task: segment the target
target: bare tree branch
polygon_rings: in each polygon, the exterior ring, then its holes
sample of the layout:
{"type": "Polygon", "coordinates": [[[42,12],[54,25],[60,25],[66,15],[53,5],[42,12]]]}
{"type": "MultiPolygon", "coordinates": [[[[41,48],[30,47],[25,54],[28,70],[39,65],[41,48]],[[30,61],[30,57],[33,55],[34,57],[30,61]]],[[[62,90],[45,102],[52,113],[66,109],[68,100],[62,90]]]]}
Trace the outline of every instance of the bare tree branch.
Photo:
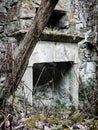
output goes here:
{"type": "Polygon", "coordinates": [[[19,46],[15,51],[15,67],[13,72],[13,76],[12,74],[14,81],[13,79],[14,84],[12,84],[11,79],[12,78],[7,78],[6,84],[4,88],[3,93],[1,97],[0,100],[2,97],[7,98],[14,92],[12,91],[15,91],[24,73],[28,63],[30,55],[31,55],[36,44],[39,40],[39,38],[43,30],[46,25],[51,14],[58,1],[59,0],[42,0],[41,4],[35,17],[33,22],[30,27],[22,42],[22,44],[21,42],[19,46]]]}

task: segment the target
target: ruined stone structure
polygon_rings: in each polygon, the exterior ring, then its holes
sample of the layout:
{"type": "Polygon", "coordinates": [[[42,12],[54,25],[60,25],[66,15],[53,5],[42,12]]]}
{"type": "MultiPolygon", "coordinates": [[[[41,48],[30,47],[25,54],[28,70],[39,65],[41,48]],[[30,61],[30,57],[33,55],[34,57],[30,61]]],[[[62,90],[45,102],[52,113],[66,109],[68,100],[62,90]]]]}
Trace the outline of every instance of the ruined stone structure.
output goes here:
{"type": "MultiPolygon", "coordinates": [[[[85,98],[84,94],[85,88],[89,92],[88,96],[92,94],[92,90],[94,90],[96,85],[96,69],[97,53],[97,49],[96,45],[89,42],[90,36],[89,36],[91,28],[86,28],[86,20],[83,13],[83,9],[81,9],[80,3],[76,0],[73,3],[71,0],[63,1],[65,0],[60,0],[53,13],[50,19],[35,48],[30,58],[27,70],[26,71],[21,82],[20,86],[24,87],[26,96],[30,102],[40,106],[44,104],[47,106],[54,105],[57,103],[62,104],[66,106],[74,105],[78,108],[79,100],[79,96],[83,97],[83,101],[85,98]],[[83,96],[78,94],[81,89],[83,96]]],[[[40,3],[40,1],[32,0],[11,0],[9,1],[5,0],[1,0],[0,3],[0,53],[2,53],[2,50],[6,50],[7,44],[12,43],[13,45],[13,51],[19,45],[27,31],[31,23],[32,22],[37,11],[40,3]]],[[[4,82],[6,74],[0,76],[0,83],[4,82]]],[[[96,41],[97,34],[94,34],[94,41],[96,41]]],[[[21,87],[19,90],[20,91],[21,87]]]]}

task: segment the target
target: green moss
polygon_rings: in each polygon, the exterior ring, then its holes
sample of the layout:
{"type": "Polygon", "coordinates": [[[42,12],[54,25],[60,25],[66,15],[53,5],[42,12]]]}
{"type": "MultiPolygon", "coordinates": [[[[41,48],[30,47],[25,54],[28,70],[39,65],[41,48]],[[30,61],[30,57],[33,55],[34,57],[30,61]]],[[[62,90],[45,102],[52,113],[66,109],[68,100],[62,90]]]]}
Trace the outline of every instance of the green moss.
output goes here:
{"type": "Polygon", "coordinates": [[[24,0],[25,3],[30,4],[32,3],[31,0],[24,0]]]}
{"type": "Polygon", "coordinates": [[[66,33],[64,32],[62,32],[54,28],[54,29],[49,28],[45,28],[43,32],[44,33],[49,34],[53,34],[57,35],[55,34],[59,35],[57,34],[66,35],[66,33]]]}
{"type": "Polygon", "coordinates": [[[32,126],[36,125],[35,124],[35,120],[34,117],[32,118],[30,118],[25,121],[26,124],[32,126]]]}
{"type": "Polygon", "coordinates": [[[19,3],[24,3],[30,5],[28,6],[32,6],[34,3],[30,0],[19,0],[19,3]]]}
{"type": "Polygon", "coordinates": [[[81,116],[81,113],[74,113],[70,118],[71,120],[77,123],[78,122],[82,122],[84,118],[83,113],[81,116]]]}
{"type": "Polygon", "coordinates": [[[39,115],[39,120],[42,121],[46,120],[46,118],[44,114],[43,113],[39,115]]]}

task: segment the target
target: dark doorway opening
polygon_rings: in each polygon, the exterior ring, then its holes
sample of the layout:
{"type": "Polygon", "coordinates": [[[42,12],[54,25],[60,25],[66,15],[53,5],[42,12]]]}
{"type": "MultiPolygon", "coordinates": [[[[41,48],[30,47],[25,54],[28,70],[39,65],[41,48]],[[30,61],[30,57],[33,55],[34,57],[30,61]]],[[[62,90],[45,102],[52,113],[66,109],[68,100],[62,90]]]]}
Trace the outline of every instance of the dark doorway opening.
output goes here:
{"type": "Polygon", "coordinates": [[[53,80],[54,82],[55,86],[57,84],[59,84],[59,82],[60,82],[63,75],[69,71],[72,65],[72,62],[52,62],[50,63],[35,63],[33,66],[33,86],[39,86],[47,84],[52,82],[53,80]]]}

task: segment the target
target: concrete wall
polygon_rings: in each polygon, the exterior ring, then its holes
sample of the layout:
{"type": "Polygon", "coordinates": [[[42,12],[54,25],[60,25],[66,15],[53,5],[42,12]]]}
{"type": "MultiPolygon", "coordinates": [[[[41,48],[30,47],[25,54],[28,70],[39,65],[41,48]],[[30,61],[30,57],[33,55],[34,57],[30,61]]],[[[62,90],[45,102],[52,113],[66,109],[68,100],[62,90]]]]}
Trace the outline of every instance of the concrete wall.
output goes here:
{"type": "MultiPolygon", "coordinates": [[[[83,90],[85,90],[86,93],[88,97],[93,94],[96,84],[96,53],[97,55],[96,48],[92,44],[88,43],[83,40],[79,44],[73,43],[66,43],[54,42],[42,41],[38,42],[30,58],[28,67],[29,66],[32,66],[32,68],[35,63],[42,63],[61,62],[68,62],[73,61],[74,63],[73,65],[67,73],[65,73],[60,82],[56,88],[57,89],[55,93],[53,93],[53,88],[51,88],[51,86],[46,89],[41,90],[41,88],[38,90],[37,95],[39,95],[41,102],[33,96],[33,98],[38,104],[42,105],[41,101],[42,102],[46,105],[50,104],[51,105],[55,104],[56,101],[59,100],[61,104],[65,104],[66,106],[74,104],[77,108],[78,104],[78,100],[80,95],[80,101],[81,99],[84,103],[85,98],[83,90]],[[48,94],[46,97],[41,95],[43,95],[43,93],[45,94],[49,93],[48,94]],[[79,92],[81,93],[79,96],[79,92]]],[[[30,86],[29,83],[33,84],[33,73],[32,73],[28,75],[28,79],[25,79],[25,75],[24,78],[24,80],[29,80],[28,81],[27,86],[30,86]]],[[[31,86],[31,90],[33,88],[32,84],[31,86]]],[[[31,94],[30,97],[32,97],[32,93],[29,94],[31,94]]]]}
{"type": "Polygon", "coordinates": [[[32,103],[32,97],[33,83],[33,77],[32,72],[33,74],[32,66],[30,66],[32,67],[28,66],[22,79],[22,82],[25,82],[23,83],[24,87],[25,97],[27,98],[30,103],[32,103]]]}
{"type": "Polygon", "coordinates": [[[43,41],[39,41],[36,46],[31,56],[29,61],[29,65],[27,66],[33,66],[34,63],[49,62],[53,62],[68,61],[74,61],[74,63],[78,63],[78,45],[75,43],[67,43],[53,42],[43,41]]]}
{"type": "MultiPolygon", "coordinates": [[[[24,80],[27,86],[29,86],[31,90],[33,88],[32,83],[33,85],[33,74],[30,66],[32,66],[32,69],[35,63],[43,63],[60,62],[72,62],[74,63],[70,69],[69,70],[69,65],[68,67],[69,71],[65,73],[61,79],[60,84],[59,84],[56,86],[54,86],[56,88],[54,93],[53,91],[53,87],[51,89],[51,86],[46,89],[46,88],[42,90],[41,89],[37,90],[37,96],[40,97],[41,102],[46,105],[55,105],[55,104],[58,99],[60,103],[65,105],[66,106],[74,104],[77,108],[78,104],[78,89],[79,85],[78,80],[78,44],[74,43],[67,43],[53,42],[43,41],[39,41],[36,46],[30,58],[29,62],[28,67],[24,75],[22,80],[24,80]],[[47,98],[42,96],[44,94],[42,94],[43,92],[46,96],[47,94],[47,98]]],[[[38,99],[36,99],[36,96],[33,96],[34,100],[32,101],[37,102],[34,104],[42,105],[38,99]]],[[[29,95],[32,97],[32,91],[29,95]]],[[[31,98],[30,99],[28,98],[29,101],[31,101],[31,98]]],[[[42,87],[44,86],[40,86],[42,87]]],[[[28,96],[28,93],[27,94],[28,96]]]]}

